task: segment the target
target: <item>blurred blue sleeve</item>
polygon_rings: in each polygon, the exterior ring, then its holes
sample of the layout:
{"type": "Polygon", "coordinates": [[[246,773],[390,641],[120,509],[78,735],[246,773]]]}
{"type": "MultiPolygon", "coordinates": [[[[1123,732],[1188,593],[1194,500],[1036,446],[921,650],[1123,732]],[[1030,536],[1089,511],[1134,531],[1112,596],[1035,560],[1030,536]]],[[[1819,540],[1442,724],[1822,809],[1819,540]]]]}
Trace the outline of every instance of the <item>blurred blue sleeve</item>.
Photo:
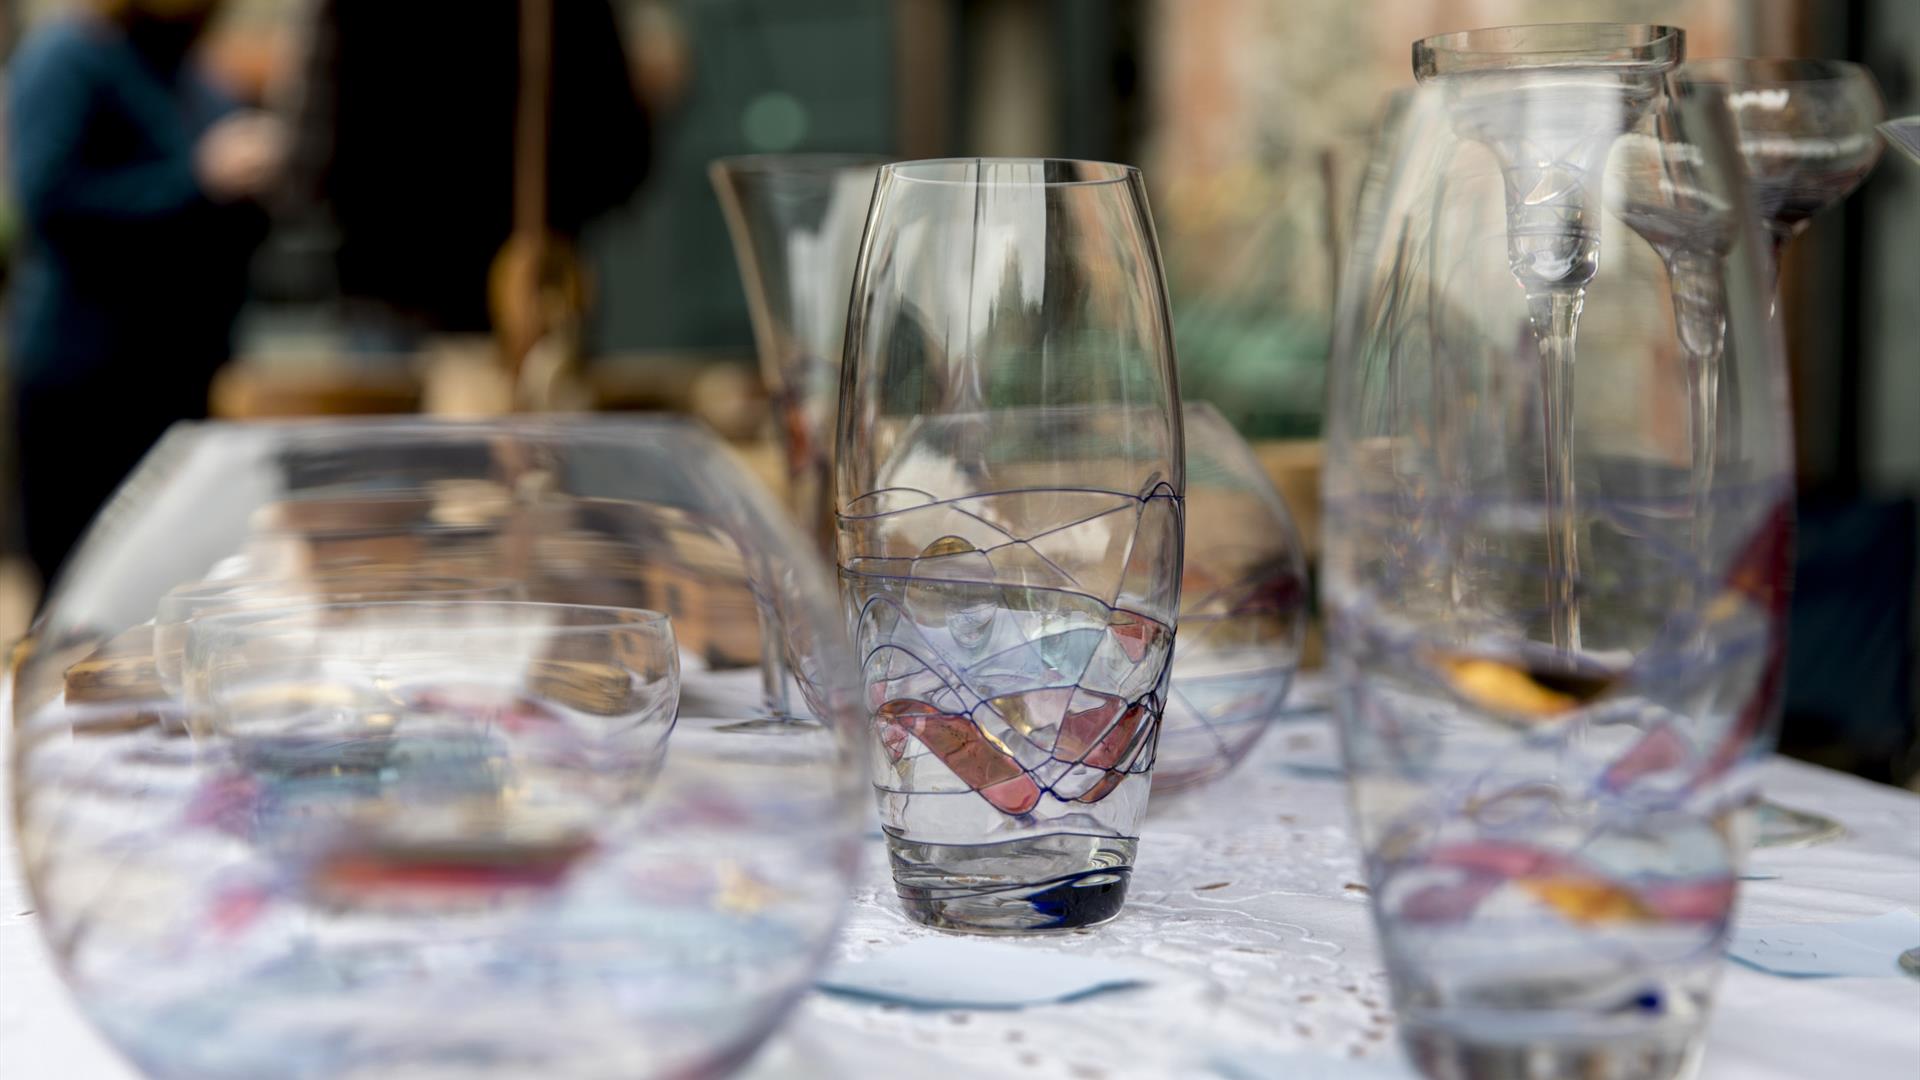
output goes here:
{"type": "Polygon", "coordinates": [[[26,219],[43,227],[78,221],[135,221],[178,214],[203,199],[193,170],[191,148],[127,164],[97,165],[86,162],[84,150],[90,114],[96,106],[95,95],[105,89],[102,68],[111,61],[79,31],[63,30],[24,44],[14,60],[9,90],[9,154],[15,191],[26,219]]]}

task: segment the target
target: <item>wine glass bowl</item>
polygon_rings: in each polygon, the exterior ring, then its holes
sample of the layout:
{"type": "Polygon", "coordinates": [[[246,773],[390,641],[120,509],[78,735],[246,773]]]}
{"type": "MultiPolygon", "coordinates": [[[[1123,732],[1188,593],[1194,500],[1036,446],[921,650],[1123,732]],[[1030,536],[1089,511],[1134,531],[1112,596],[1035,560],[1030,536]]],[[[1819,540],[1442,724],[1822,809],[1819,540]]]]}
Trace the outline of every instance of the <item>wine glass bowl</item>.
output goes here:
{"type": "Polygon", "coordinates": [[[846,903],[860,829],[854,675],[829,577],[809,546],[711,437],[680,421],[519,419],[477,424],[406,421],[181,426],[162,441],[86,539],[26,648],[12,688],[14,813],[26,878],[53,954],[84,1012],[147,1076],[221,1080],[273,1075],[715,1075],[745,1059],[811,984],[846,903]],[[305,561],[259,560],[261,538],[372,528],[397,539],[446,527],[484,531],[484,545],[394,544],[380,561],[318,573],[305,561]],[[188,604],[168,616],[180,677],[159,678],[156,619],[169,598],[188,604]],[[630,608],[548,602],[583,581],[603,583],[630,608]],[[595,577],[562,577],[585,543],[595,577]]]}
{"type": "Polygon", "coordinates": [[[1773,236],[1777,251],[1804,229],[1812,216],[1855,191],[1879,159],[1882,145],[1874,129],[1885,117],[1885,104],[1873,75],[1862,65],[1833,60],[1718,58],[1687,61],[1680,71],[1681,79],[1726,87],[1728,104],[1737,125],[1755,207],[1773,236]]]}

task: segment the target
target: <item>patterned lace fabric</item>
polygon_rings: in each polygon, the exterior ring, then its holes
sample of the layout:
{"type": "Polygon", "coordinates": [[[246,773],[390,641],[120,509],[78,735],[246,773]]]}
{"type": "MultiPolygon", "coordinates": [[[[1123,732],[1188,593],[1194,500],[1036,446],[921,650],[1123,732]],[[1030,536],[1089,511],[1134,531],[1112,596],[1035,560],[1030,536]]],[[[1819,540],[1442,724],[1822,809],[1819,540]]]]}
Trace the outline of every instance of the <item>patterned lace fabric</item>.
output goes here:
{"type": "MultiPolygon", "coordinates": [[[[745,1073],[754,1080],[872,1076],[1097,1080],[1180,1077],[1338,1077],[1359,1080],[1415,1076],[1400,1057],[1348,817],[1333,725],[1324,711],[1325,682],[1307,676],[1290,699],[1291,713],[1234,772],[1208,787],[1151,803],[1126,911],[1108,926],[1054,936],[993,939],[1036,950],[1092,954],[1149,969],[1151,982],[1062,1004],[1011,1010],[927,1010],[812,993],[745,1073]]],[[[1903,905],[1920,910],[1920,796],[1778,759],[1762,775],[1769,796],[1843,820],[1847,836],[1819,847],[1764,849],[1751,859],[1737,917],[1742,922],[1836,921],[1876,915],[1903,905]]],[[[1702,1080],[1778,1080],[1824,1073],[1833,1063],[1824,1033],[1838,1023],[1848,1030],[1848,1075],[1886,1080],[1907,1076],[1917,1049],[1909,1011],[1920,1007],[1920,983],[1886,979],[1786,980],[1730,965],[1723,973],[1702,1080]]],[[[836,957],[853,961],[934,933],[910,923],[899,911],[876,838],[836,957]]]]}
{"type": "MultiPolygon", "coordinates": [[[[1214,785],[1151,803],[1126,908],[1116,921],[1096,929],[995,940],[1037,950],[1097,955],[1138,965],[1153,973],[1147,986],[1108,992],[1066,1004],[1018,1010],[931,1010],[812,994],[750,1072],[752,1076],[834,1075],[838,1069],[908,1068],[900,1075],[1107,1078],[1230,1074],[1237,1059],[1306,1051],[1348,1059],[1395,1060],[1384,974],[1377,962],[1357,856],[1346,834],[1347,810],[1332,727],[1324,713],[1309,707],[1324,698],[1323,683],[1303,679],[1284,718],[1241,766],[1214,785]]],[[[909,922],[898,908],[876,838],[836,957],[853,961],[932,933],[909,922]]]]}
{"type": "MultiPolygon", "coordinates": [[[[751,1080],[821,1080],[849,1076],[1097,1080],[1205,1076],[1411,1077],[1395,1048],[1388,1000],[1348,827],[1332,727],[1322,714],[1284,720],[1237,770],[1211,786],[1151,805],[1127,909],[1115,922],[1091,931],[998,940],[1033,950],[1099,955],[1149,969],[1150,983],[1062,1004],[1003,1011],[918,1009],[811,993],[743,1074],[751,1080]]],[[[1836,1046],[1845,1046],[1846,1075],[1864,1080],[1906,1080],[1917,1048],[1911,1018],[1920,1006],[1920,981],[1885,979],[1782,979],[1731,966],[1723,974],[1702,1080],[1776,1080],[1830,1074],[1836,1046]]],[[[1740,922],[1842,921],[1920,905],[1920,797],[1797,763],[1774,761],[1763,778],[1770,797],[1844,821],[1847,835],[1816,847],[1770,849],[1755,854],[1742,887],[1740,922]]],[[[0,1037],[9,1074],[126,1080],[133,1075],[77,1016],[48,962],[10,852],[0,853],[0,1037]]],[[[875,837],[836,958],[856,959],[935,933],[907,922],[897,905],[875,837]]],[[[1306,678],[1290,701],[1298,709],[1321,699],[1324,685],[1306,678]]]]}

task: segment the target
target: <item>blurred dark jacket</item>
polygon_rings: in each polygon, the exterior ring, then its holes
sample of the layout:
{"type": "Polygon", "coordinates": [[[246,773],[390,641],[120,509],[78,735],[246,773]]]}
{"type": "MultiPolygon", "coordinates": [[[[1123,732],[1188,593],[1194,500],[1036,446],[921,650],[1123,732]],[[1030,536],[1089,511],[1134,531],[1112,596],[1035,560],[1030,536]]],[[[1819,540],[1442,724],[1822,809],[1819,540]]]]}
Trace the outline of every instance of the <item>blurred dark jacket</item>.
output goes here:
{"type": "Polygon", "coordinates": [[[252,204],[215,205],[202,194],[193,171],[193,150],[202,133],[236,105],[181,56],[143,52],[116,26],[95,20],[69,19],[50,24],[24,41],[11,62],[8,140],[11,179],[21,211],[22,243],[10,300],[8,355],[15,381],[70,383],[106,375],[174,376],[200,386],[230,352],[232,325],[245,295],[248,258],[264,232],[265,217],[252,204]]]}
{"type": "MultiPolygon", "coordinates": [[[[336,235],[339,290],[348,298],[377,300],[442,330],[475,331],[488,328],[487,279],[492,261],[511,233],[519,69],[519,0],[320,0],[315,15],[304,100],[299,110],[293,166],[297,183],[330,213],[336,235]]],[[[618,22],[608,0],[554,0],[553,74],[548,162],[548,224],[561,235],[577,235],[587,221],[627,201],[644,177],[648,162],[648,124],[633,87],[618,22]]]]}

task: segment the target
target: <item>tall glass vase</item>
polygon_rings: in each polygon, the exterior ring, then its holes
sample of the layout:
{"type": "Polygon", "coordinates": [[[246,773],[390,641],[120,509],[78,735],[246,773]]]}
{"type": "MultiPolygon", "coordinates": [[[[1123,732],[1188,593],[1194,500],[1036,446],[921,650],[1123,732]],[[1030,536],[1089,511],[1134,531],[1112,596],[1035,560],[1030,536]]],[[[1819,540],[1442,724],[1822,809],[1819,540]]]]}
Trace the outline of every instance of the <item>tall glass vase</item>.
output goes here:
{"type": "Polygon", "coordinates": [[[832,538],[827,502],[833,426],[849,284],[880,157],[848,154],[767,154],[717,159],[709,167],[709,175],[727,220],[752,321],[761,368],[774,402],[779,437],[787,468],[789,504],[804,529],[830,554],[832,538]]]}
{"type": "Polygon", "coordinates": [[[1484,70],[1432,79],[1415,96],[1369,194],[1338,304],[1325,480],[1323,591],[1355,817],[1402,1036],[1417,1067],[1431,1077],[1677,1077],[1695,1068],[1735,899],[1757,762],[1771,741],[1791,536],[1791,448],[1780,347],[1768,317],[1767,243],[1747,188],[1735,128],[1719,89],[1625,77],[1613,49],[1563,56],[1537,70],[1484,70]],[[1578,343],[1549,340],[1533,300],[1543,268],[1555,288],[1578,284],[1578,343]],[[1718,423],[1703,425],[1689,401],[1703,347],[1720,369],[1718,423]],[[1595,144],[1554,165],[1573,114],[1595,144]]]}
{"type": "Polygon", "coordinates": [[[1130,879],[1166,695],[1180,591],[1185,449],[1160,257],[1139,172],[1126,166],[1078,161],[966,159],[888,165],[881,170],[852,291],[835,467],[840,580],[866,688],[881,816],[896,885],[909,916],[932,926],[991,933],[1068,929],[1100,923],[1119,914],[1130,879]]]}

